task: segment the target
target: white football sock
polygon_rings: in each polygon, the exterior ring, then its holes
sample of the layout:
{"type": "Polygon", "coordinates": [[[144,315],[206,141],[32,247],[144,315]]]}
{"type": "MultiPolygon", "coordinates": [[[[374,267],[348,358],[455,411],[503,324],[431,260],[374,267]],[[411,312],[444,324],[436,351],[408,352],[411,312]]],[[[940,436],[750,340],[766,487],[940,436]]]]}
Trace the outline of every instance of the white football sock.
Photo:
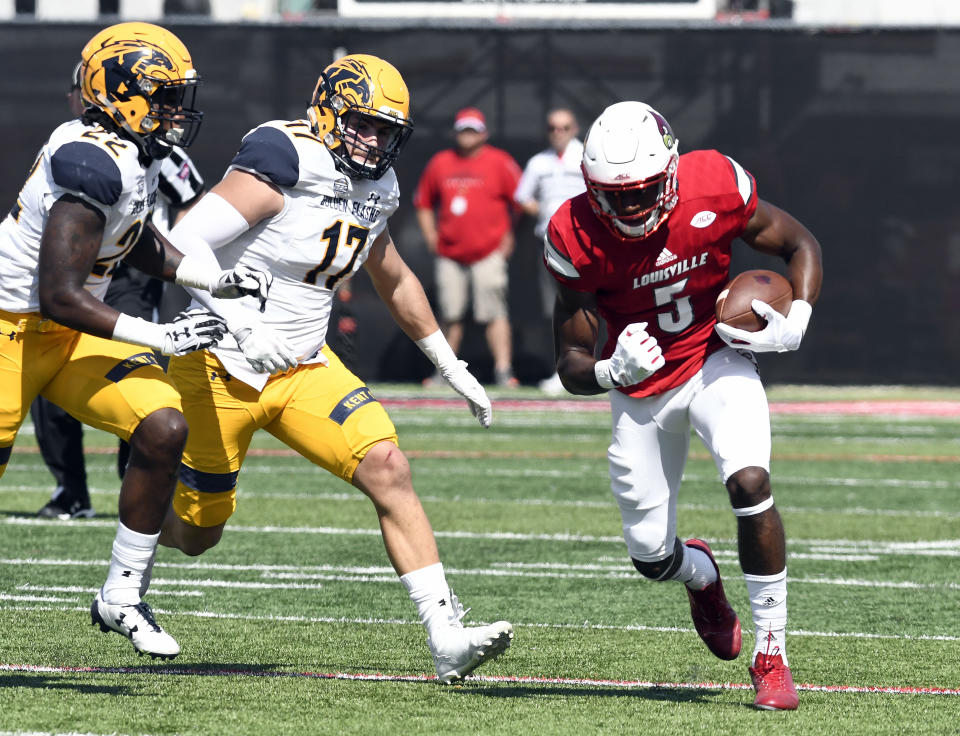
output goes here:
{"type": "Polygon", "coordinates": [[[445,578],[442,563],[437,563],[408,573],[400,577],[412,601],[416,604],[420,620],[430,636],[438,628],[447,627],[456,622],[456,617],[450,597],[451,592],[445,578]]]}
{"type": "Polygon", "coordinates": [[[151,582],[156,553],[156,549],[155,549],[149,560],[148,564],[141,577],[141,582],[139,588],[139,594],[141,599],[145,596],[151,582]]]}
{"type": "Polygon", "coordinates": [[[138,533],[128,528],[120,522],[114,542],[108,578],[101,588],[101,595],[104,601],[111,604],[136,604],[140,602],[140,588],[143,576],[155,553],[159,533],[150,535],[138,533]]]}
{"type": "Polygon", "coordinates": [[[744,574],[750,600],[752,616],[756,633],[756,640],[752,660],[755,661],[756,653],[771,654],[778,649],[785,665],[789,666],[785,648],[785,635],[787,619],[787,588],[786,584],[787,572],[786,567],[782,572],[774,575],[760,575],[744,574]]]}
{"type": "Polygon", "coordinates": [[[717,572],[708,555],[703,550],[682,545],[684,557],[679,570],[670,578],[683,582],[689,589],[697,591],[702,590],[708,585],[717,580],[717,572]]]}

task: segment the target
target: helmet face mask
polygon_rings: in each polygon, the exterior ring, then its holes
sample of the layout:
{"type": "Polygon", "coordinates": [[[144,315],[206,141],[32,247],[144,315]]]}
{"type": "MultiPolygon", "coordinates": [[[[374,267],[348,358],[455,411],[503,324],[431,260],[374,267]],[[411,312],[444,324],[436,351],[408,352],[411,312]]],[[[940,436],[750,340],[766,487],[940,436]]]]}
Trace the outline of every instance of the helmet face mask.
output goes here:
{"type": "Polygon", "coordinates": [[[595,213],[614,234],[621,238],[642,239],[653,233],[665,222],[678,201],[677,189],[678,143],[665,119],[649,106],[640,102],[622,102],[607,108],[591,127],[586,138],[582,168],[590,203],[595,213]]]}
{"type": "Polygon", "coordinates": [[[641,238],[652,233],[666,220],[676,201],[675,181],[676,175],[676,164],[672,163],[668,170],[647,179],[621,184],[606,184],[590,181],[588,185],[590,201],[616,229],[619,235],[635,238],[641,238]]]}
{"type": "Polygon", "coordinates": [[[409,94],[400,73],[388,63],[374,56],[357,54],[343,57],[321,72],[308,113],[315,134],[321,137],[340,169],[349,176],[377,180],[394,164],[413,129],[409,114],[409,94]]]}
{"type": "Polygon", "coordinates": [[[149,125],[150,132],[163,143],[187,148],[193,143],[199,130],[202,114],[194,108],[198,83],[183,79],[182,82],[174,85],[160,85],[149,97],[150,107],[140,126],[146,130],[149,125]]]}
{"type": "Polygon", "coordinates": [[[411,129],[394,123],[385,123],[381,117],[374,117],[356,110],[350,110],[337,119],[344,154],[349,156],[351,168],[355,165],[362,167],[356,175],[366,178],[379,179],[386,170],[396,159],[411,129]],[[376,142],[368,142],[372,137],[376,142]]]}
{"type": "Polygon", "coordinates": [[[132,22],[115,25],[101,31],[86,45],[81,54],[81,91],[85,102],[99,109],[115,124],[133,138],[147,155],[153,158],[161,158],[169,153],[173,145],[188,147],[196,138],[204,114],[195,108],[195,97],[200,78],[193,66],[189,52],[176,36],[161,27],[146,23],[132,22]]]}

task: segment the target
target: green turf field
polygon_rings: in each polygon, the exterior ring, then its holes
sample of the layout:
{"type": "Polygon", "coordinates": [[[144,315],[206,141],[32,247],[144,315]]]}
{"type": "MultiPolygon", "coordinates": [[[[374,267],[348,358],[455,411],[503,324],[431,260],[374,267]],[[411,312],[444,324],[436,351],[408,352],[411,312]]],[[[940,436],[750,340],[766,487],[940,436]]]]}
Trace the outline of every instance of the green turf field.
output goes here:
{"type": "MultiPolygon", "coordinates": [[[[680,499],[679,534],[707,538],[717,554],[728,595],[744,621],[744,651],[734,663],[714,659],[695,635],[681,586],[641,580],[627,558],[606,475],[607,414],[592,401],[497,409],[496,398],[544,399],[532,389],[494,395],[494,427],[483,432],[464,407],[393,405],[390,409],[436,535],[449,580],[476,623],[505,618],[516,624],[513,648],[460,687],[439,687],[413,605],[386,561],[372,507],[359,492],[288,453],[267,434],[259,434],[240,478],[239,507],[220,545],[198,559],[161,548],[148,601],[184,651],[175,661],[161,664],[136,656],[128,640],[90,626],[89,601],[104,578],[117,516],[113,438],[88,430],[88,469],[97,519],[74,522],[42,522],[33,517],[52,487],[27,425],[0,486],[0,733],[148,734],[836,734],[960,733],[960,415],[780,413],[778,402],[897,399],[958,402],[958,390],[774,388],[774,494],[789,534],[789,654],[802,701],[794,714],[754,711],[747,669],[753,634],[726,495],[703,448],[694,440],[680,499]]],[[[374,386],[382,400],[453,394],[374,386]]]]}

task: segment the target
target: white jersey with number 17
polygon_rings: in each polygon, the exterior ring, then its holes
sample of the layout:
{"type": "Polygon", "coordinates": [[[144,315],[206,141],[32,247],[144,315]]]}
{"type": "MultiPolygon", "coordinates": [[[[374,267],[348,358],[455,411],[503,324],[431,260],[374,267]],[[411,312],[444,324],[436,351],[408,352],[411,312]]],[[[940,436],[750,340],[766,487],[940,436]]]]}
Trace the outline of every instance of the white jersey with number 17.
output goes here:
{"type": "MultiPolygon", "coordinates": [[[[312,133],[307,120],[266,122],[246,135],[229,168],[247,171],[279,187],[285,201],[281,213],[262,221],[216,252],[222,268],[231,269],[239,263],[274,274],[265,313],[255,317],[284,337],[304,363],[321,361],[318,351],[325,345],[334,292],[365,262],[374,241],[386,229],[388,217],[398,208],[399,192],[396,176],[391,168],[380,180],[353,179],[340,172],[324,143],[312,133]]],[[[262,388],[269,376],[253,373],[234,342],[228,338],[213,350],[231,373],[255,388],[262,388]]],[[[242,308],[257,312],[257,300],[241,299],[242,308]]]]}

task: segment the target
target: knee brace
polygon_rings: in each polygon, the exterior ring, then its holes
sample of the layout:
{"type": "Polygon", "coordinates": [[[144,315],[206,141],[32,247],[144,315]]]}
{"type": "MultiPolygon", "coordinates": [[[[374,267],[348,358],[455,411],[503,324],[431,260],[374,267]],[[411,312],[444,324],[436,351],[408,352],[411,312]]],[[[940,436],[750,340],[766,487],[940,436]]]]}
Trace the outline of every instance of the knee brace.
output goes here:
{"type": "Polygon", "coordinates": [[[631,558],[632,563],[640,574],[656,582],[661,582],[671,579],[676,574],[683,562],[684,549],[678,538],[675,538],[674,548],[672,554],[663,560],[648,562],[631,558]]]}

